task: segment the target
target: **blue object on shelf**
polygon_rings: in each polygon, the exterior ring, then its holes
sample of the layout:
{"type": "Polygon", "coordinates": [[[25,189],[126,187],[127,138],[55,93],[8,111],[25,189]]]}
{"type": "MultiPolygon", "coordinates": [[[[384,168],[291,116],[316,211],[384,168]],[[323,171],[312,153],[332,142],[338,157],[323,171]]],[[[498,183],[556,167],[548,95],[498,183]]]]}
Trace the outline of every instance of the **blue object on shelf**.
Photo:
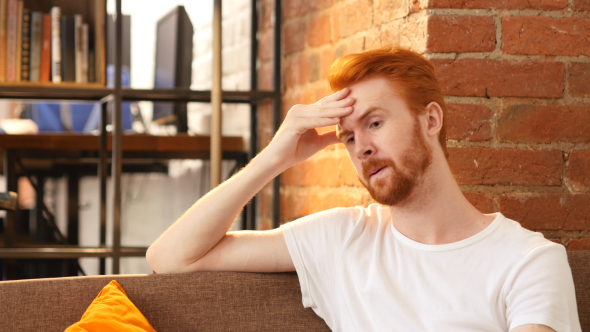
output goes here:
{"type": "Polygon", "coordinates": [[[32,120],[37,124],[39,132],[63,132],[64,130],[61,120],[60,103],[31,103],[31,111],[28,117],[32,120]]]}
{"type": "MultiPolygon", "coordinates": [[[[68,131],[78,133],[90,132],[98,129],[100,118],[100,103],[79,103],[65,102],[61,103],[41,102],[31,103],[30,111],[27,117],[34,121],[39,127],[39,132],[64,132],[68,131]]],[[[123,102],[121,106],[122,120],[122,126],[124,132],[132,129],[131,102],[123,102]]],[[[107,65],[107,87],[114,87],[114,65],[107,65]]],[[[130,74],[128,68],[122,68],[121,81],[123,87],[130,87],[130,74]]]]}

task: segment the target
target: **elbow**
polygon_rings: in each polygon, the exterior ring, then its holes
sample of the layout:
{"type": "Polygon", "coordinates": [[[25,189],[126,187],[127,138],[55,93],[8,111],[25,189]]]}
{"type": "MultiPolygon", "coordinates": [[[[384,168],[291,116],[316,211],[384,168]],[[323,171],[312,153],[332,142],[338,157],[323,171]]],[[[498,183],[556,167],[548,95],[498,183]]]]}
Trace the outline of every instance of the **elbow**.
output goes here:
{"type": "Polygon", "coordinates": [[[178,262],[165,253],[158,249],[156,245],[151,245],[146,252],[146,259],[148,264],[154,272],[158,274],[169,273],[176,273],[189,272],[190,270],[188,265],[183,265],[178,262]]]}
{"type": "Polygon", "coordinates": [[[157,253],[152,244],[147,250],[146,255],[146,259],[148,264],[155,273],[163,273],[157,263],[157,253]]]}

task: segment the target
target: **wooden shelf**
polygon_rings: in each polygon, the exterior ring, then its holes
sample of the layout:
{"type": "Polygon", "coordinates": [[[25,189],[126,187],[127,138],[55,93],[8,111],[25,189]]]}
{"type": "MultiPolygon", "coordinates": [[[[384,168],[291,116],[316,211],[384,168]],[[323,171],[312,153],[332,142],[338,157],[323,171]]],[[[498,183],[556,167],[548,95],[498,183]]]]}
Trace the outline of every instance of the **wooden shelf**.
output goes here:
{"type": "MultiPolygon", "coordinates": [[[[98,151],[100,137],[92,135],[64,134],[38,134],[34,135],[2,135],[0,142],[0,149],[22,150],[67,151],[98,151]]],[[[175,136],[158,136],[134,134],[136,135],[123,135],[121,145],[123,151],[134,152],[209,152],[210,140],[209,136],[190,136],[186,134],[178,134],[175,136]]],[[[246,150],[242,137],[222,137],[222,150],[228,152],[245,152],[246,150]]],[[[109,134],[107,138],[107,146],[110,152],[112,144],[112,136],[109,134]]]]}
{"type": "MultiPolygon", "coordinates": [[[[0,259],[38,259],[42,258],[63,259],[86,257],[96,257],[101,258],[112,257],[115,251],[111,248],[87,248],[75,246],[60,246],[62,247],[26,248],[0,248],[0,259]]],[[[147,247],[121,247],[119,255],[121,257],[145,257],[147,247]]]]}
{"type": "MultiPolygon", "coordinates": [[[[180,102],[184,101],[201,102],[211,102],[211,91],[205,90],[182,90],[178,89],[174,90],[166,89],[140,89],[122,88],[122,99],[128,101],[139,101],[143,100],[156,101],[173,101],[180,102]]],[[[228,103],[255,103],[263,100],[277,97],[277,93],[270,91],[222,91],[222,101],[228,103]]]]}
{"type": "Polygon", "coordinates": [[[30,83],[20,83],[8,85],[4,84],[0,87],[0,98],[9,99],[27,99],[50,100],[74,100],[97,101],[113,93],[113,89],[108,88],[95,84],[84,84],[62,83],[58,84],[48,83],[44,84],[30,83]]]}
{"type": "MultiPolygon", "coordinates": [[[[114,89],[105,87],[98,84],[87,84],[65,83],[56,84],[48,82],[44,83],[37,83],[19,82],[17,83],[0,83],[0,98],[11,99],[88,100],[97,101],[107,96],[115,93],[114,89]]],[[[211,102],[211,91],[205,90],[156,89],[141,89],[123,88],[121,91],[122,100],[127,101],[158,101],[181,102],[211,102]]],[[[222,96],[223,103],[256,103],[268,99],[277,98],[277,93],[270,91],[223,91],[222,96]]]]}

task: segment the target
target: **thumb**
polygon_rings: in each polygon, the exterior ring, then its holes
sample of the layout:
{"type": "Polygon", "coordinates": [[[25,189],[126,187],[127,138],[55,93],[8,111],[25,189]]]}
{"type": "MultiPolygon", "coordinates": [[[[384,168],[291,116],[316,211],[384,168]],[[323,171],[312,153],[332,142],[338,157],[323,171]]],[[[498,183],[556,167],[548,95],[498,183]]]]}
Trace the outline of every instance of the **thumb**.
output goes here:
{"type": "Polygon", "coordinates": [[[321,139],[321,147],[322,149],[326,147],[334,144],[341,143],[336,134],[336,131],[330,131],[319,135],[321,139]]]}

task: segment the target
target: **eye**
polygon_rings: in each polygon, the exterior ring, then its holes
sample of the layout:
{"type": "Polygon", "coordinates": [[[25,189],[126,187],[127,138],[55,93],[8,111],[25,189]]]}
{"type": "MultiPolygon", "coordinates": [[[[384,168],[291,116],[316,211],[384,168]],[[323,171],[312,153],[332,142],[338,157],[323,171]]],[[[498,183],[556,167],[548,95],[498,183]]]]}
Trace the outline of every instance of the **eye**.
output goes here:
{"type": "Polygon", "coordinates": [[[377,128],[381,126],[382,122],[383,121],[376,121],[370,124],[372,125],[369,125],[373,128],[377,128]]]}
{"type": "Polygon", "coordinates": [[[352,136],[346,140],[346,143],[353,143],[354,141],[354,137],[352,136]]]}

